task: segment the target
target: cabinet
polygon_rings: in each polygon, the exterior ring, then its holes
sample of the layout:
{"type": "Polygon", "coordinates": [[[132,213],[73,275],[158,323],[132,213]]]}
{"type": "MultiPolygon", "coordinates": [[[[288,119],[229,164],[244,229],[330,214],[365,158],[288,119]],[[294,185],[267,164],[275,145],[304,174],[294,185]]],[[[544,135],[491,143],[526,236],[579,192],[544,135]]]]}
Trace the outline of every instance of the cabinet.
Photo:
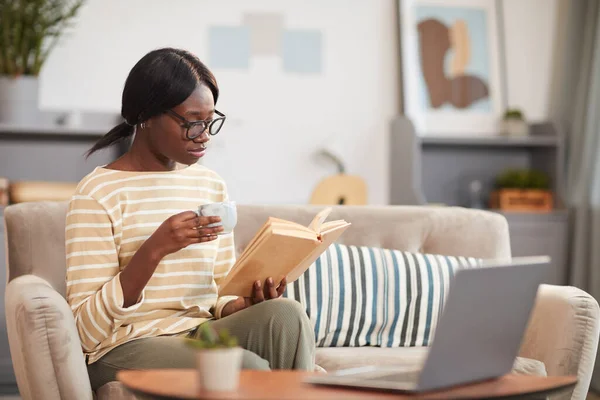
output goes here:
{"type": "Polygon", "coordinates": [[[544,281],[546,283],[558,285],[565,285],[568,281],[568,255],[567,251],[568,237],[568,212],[564,210],[558,210],[548,214],[501,213],[507,217],[511,237],[510,241],[513,256],[526,256],[549,255],[552,259],[550,266],[544,281]]]}
{"type": "Polygon", "coordinates": [[[538,123],[530,126],[531,134],[526,137],[511,138],[499,135],[491,137],[481,136],[450,137],[444,136],[418,136],[409,120],[400,116],[392,122],[390,142],[390,203],[396,205],[413,205],[436,204],[470,207],[469,187],[475,180],[482,184],[483,203],[487,205],[489,194],[493,188],[495,177],[507,168],[530,168],[540,170],[551,178],[556,210],[548,214],[528,213],[509,213],[493,210],[506,216],[509,226],[513,256],[548,255],[552,257],[552,264],[545,283],[566,284],[567,276],[568,213],[563,206],[564,183],[563,174],[565,143],[564,135],[551,123],[538,123]]]}

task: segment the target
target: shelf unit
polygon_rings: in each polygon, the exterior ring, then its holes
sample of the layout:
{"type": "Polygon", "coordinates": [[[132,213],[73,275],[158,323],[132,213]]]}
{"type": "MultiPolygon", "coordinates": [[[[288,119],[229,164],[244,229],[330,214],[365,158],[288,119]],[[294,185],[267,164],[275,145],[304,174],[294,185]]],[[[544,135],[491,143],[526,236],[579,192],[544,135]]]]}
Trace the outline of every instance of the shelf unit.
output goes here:
{"type": "Polygon", "coordinates": [[[489,136],[418,136],[411,122],[403,117],[398,117],[392,122],[390,142],[390,203],[396,205],[413,205],[436,204],[469,207],[469,185],[476,180],[481,182],[484,195],[484,204],[488,204],[488,198],[497,176],[507,168],[532,168],[542,171],[550,177],[555,198],[555,211],[543,214],[531,213],[515,213],[492,210],[505,216],[509,224],[513,256],[550,255],[553,259],[551,269],[548,273],[547,283],[566,284],[567,244],[569,214],[564,208],[564,180],[562,168],[564,164],[565,144],[564,134],[549,122],[530,125],[531,134],[525,137],[489,136]]]}
{"type": "Polygon", "coordinates": [[[482,183],[484,193],[489,193],[492,189],[496,176],[508,168],[534,168],[547,174],[551,179],[558,207],[562,207],[563,191],[563,174],[560,166],[564,165],[565,138],[552,124],[544,123],[531,125],[531,136],[514,138],[499,135],[491,137],[479,136],[452,137],[436,136],[418,136],[409,120],[399,117],[392,123],[391,146],[391,204],[413,204],[440,203],[452,206],[469,206],[469,184],[476,179],[482,183]]]}
{"type": "Polygon", "coordinates": [[[108,163],[125,152],[130,142],[124,142],[119,146],[98,152],[86,159],[83,155],[95,142],[121,121],[113,114],[107,114],[89,113],[82,116],[82,123],[80,127],[74,127],[62,126],[54,122],[58,113],[44,113],[42,118],[29,125],[16,125],[0,124],[0,176],[7,178],[11,181],[22,180],[31,180],[77,182],[96,166],[108,163]]]}
{"type": "MultiPolygon", "coordinates": [[[[118,146],[98,152],[86,159],[84,153],[101,137],[121,121],[115,114],[83,114],[81,127],[68,127],[54,123],[59,113],[43,113],[41,118],[28,126],[0,124],[0,176],[5,177],[10,181],[27,180],[77,182],[99,165],[110,163],[126,151],[130,141],[124,141],[118,146]]],[[[0,370],[0,396],[7,394],[17,394],[18,392],[10,355],[4,311],[4,285],[0,291],[0,370]]],[[[6,280],[6,258],[4,242],[4,208],[0,206],[0,279],[6,280]]]]}

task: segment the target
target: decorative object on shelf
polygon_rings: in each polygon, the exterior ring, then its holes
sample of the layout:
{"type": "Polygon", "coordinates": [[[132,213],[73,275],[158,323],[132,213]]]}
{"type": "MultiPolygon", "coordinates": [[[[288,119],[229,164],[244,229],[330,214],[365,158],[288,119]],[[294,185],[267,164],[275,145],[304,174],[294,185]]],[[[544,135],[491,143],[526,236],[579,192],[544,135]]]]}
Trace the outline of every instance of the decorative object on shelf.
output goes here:
{"type": "Polygon", "coordinates": [[[198,339],[188,339],[187,341],[190,347],[196,350],[196,361],[198,377],[201,390],[212,391],[235,391],[239,385],[239,377],[241,368],[242,350],[238,345],[237,338],[230,336],[228,331],[224,329],[217,332],[207,323],[199,325],[198,339]]]}
{"type": "Polygon", "coordinates": [[[505,135],[515,137],[521,137],[529,135],[529,126],[526,120],[525,120],[523,112],[519,109],[507,109],[504,114],[503,121],[503,128],[502,130],[505,135]]]}
{"type": "Polygon", "coordinates": [[[2,28],[3,33],[0,37],[0,48],[2,52],[0,67],[0,122],[16,124],[31,124],[36,120],[39,113],[38,104],[38,76],[47,58],[61,36],[72,21],[83,4],[84,0],[14,0],[1,3],[0,11],[2,28]]]}
{"type": "Polygon", "coordinates": [[[543,212],[549,212],[553,210],[553,195],[550,189],[550,180],[547,175],[539,171],[524,169],[510,169],[498,176],[496,180],[496,190],[491,194],[490,201],[490,207],[493,209],[499,209],[504,211],[543,212]]]}
{"type": "Polygon", "coordinates": [[[324,149],[317,154],[327,159],[334,163],[338,170],[338,174],[327,177],[320,181],[315,188],[311,196],[310,204],[321,205],[367,205],[367,186],[365,182],[361,177],[352,175],[347,175],[345,167],[340,158],[328,150],[324,149]]]}
{"type": "Polygon", "coordinates": [[[48,201],[66,201],[70,199],[76,191],[77,183],[65,182],[35,181],[12,181],[9,186],[9,196],[11,204],[27,202],[48,201]]]}
{"type": "Polygon", "coordinates": [[[483,194],[482,192],[483,186],[480,180],[472,180],[469,185],[469,207],[476,209],[484,209],[485,207],[483,199],[483,194]]]}
{"type": "Polygon", "coordinates": [[[83,117],[81,112],[77,110],[72,111],[64,113],[58,116],[55,121],[57,125],[66,127],[71,128],[80,128],[83,124],[83,117]]]}
{"type": "Polygon", "coordinates": [[[419,135],[436,134],[444,135],[471,134],[496,135],[500,129],[499,123],[504,109],[501,76],[499,23],[497,17],[497,2],[493,0],[399,0],[403,88],[404,112],[413,122],[419,135]]]}
{"type": "Polygon", "coordinates": [[[4,207],[8,205],[9,203],[9,182],[7,178],[0,177],[0,207],[4,207]]]}

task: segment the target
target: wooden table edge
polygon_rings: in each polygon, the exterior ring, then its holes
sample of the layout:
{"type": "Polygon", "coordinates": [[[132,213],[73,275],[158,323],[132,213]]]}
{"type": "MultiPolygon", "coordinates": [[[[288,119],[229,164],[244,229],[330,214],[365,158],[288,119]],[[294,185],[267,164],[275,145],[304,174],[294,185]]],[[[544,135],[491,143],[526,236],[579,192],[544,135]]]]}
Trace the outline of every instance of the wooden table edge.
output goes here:
{"type": "Polygon", "coordinates": [[[574,379],[573,382],[568,382],[559,386],[549,389],[532,392],[529,392],[525,394],[520,394],[512,396],[506,396],[499,398],[505,400],[510,400],[530,398],[533,396],[543,396],[545,397],[559,394],[568,390],[574,389],[579,382],[577,377],[571,375],[561,376],[562,377],[571,377],[574,379]]]}
{"type": "MultiPolygon", "coordinates": [[[[443,395],[444,391],[485,383],[486,381],[458,386],[451,389],[445,389],[437,391],[431,391],[416,393],[398,393],[382,390],[373,390],[349,387],[323,386],[319,386],[304,382],[300,379],[299,384],[301,386],[306,385],[314,388],[328,390],[334,389],[350,391],[356,393],[361,393],[365,398],[382,395],[397,396],[408,399],[433,398],[443,395]]],[[[463,397],[463,399],[508,399],[512,400],[519,399],[525,399],[540,396],[549,396],[558,394],[565,391],[573,389],[579,382],[577,376],[573,375],[567,375],[565,376],[550,376],[548,377],[536,376],[538,378],[562,378],[566,381],[555,387],[524,393],[519,393],[508,395],[499,395],[488,397],[463,397]]],[[[116,378],[121,384],[129,390],[134,393],[161,399],[171,399],[175,398],[186,399],[203,399],[196,394],[192,397],[179,397],[175,394],[162,394],[144,390],[135,385],[131,386],[121,377],[137,373],[151,371],[161,372],[168,371],[172,372],[175,371],[194,371],[194,369],[162,369],[150,370],[146,369],[144,370],[126,370],[118,371],[116,378]]],[[[305,376],[313,374],[312,372],[296,371],[295,372],[305,376]]],[[[269,371],[272,373],[282,372],[286,373],[291,371],[269,371]]],[[[230,397],[227,394],[224,398],[230,397]]],[[[487,382],[495,380],[491,379],[487,382]]]]}

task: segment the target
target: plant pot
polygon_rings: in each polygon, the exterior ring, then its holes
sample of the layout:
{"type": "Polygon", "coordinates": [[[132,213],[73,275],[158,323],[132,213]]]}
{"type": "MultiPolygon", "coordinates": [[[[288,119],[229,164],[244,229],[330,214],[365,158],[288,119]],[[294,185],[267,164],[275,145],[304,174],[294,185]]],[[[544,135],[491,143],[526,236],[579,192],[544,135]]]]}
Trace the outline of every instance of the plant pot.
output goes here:
{"type": "Polygon", "coordinates": [[[499,209],[504,211],[519,212],[550,212],[553,208],[553,196],[551,192],[546,190],[528,189],[501,189],[492,193],[490,199],[490,207],[494,209],[499,209]]]}
{"type": "Polygon", "coordinates": [[[217,392],[228,391],[234,391],[238,388],[242,357],[243,350],[238,347],[233,348],[197,350],[196,363],[200,389],[203,391],[213,391],[217,392]]]}
{"type": "Polygon", "coordinates": [[[16,78],[3,76],[0,79],[0,123],[19,125],[31,125],[36,123],[39,117],[38,98],[38,78],[31,76],[21,76],[16,78]]]}
{"type": "Polygon", "coordinates": [[[503,122],[503,131],[505,135],[510,136],[517,137],[521,137],[529,135],[529,126],[526,121],[517,119],[504,119],[503,122]]]}

